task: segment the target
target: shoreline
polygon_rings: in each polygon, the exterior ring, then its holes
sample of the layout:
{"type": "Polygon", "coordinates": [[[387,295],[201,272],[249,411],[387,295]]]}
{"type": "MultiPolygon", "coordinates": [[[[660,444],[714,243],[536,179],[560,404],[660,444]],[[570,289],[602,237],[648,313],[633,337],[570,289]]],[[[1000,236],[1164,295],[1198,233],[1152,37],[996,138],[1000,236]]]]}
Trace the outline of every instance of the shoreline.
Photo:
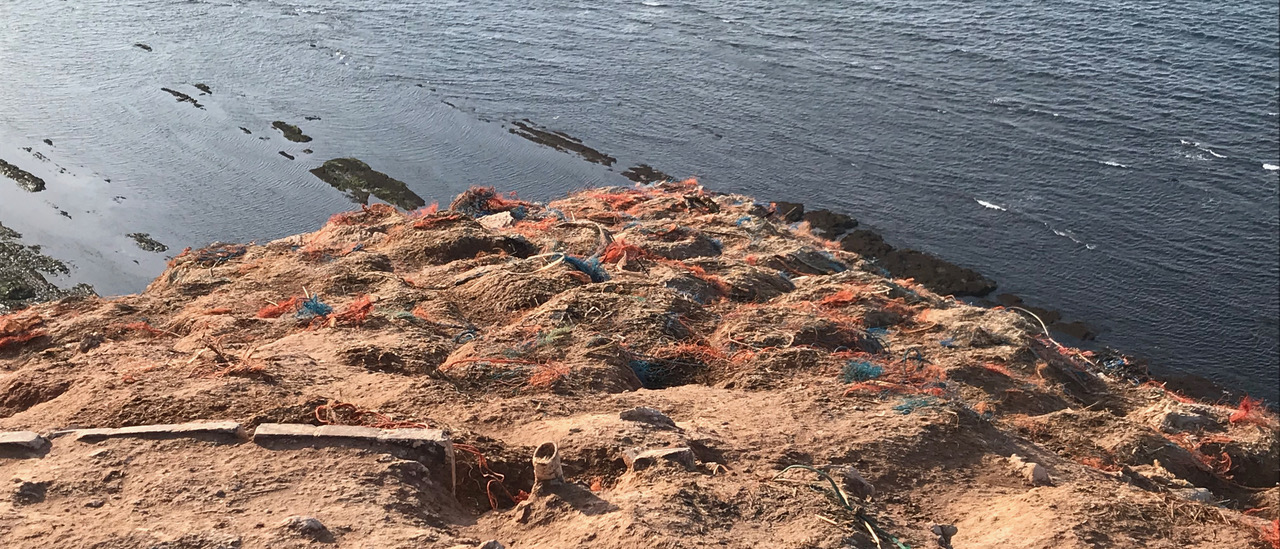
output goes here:
{"type": "Polygon", "coordinates": [[[895,539],[919,547],[953,539],[958,547],[1085,548],[1102,539],[1149,547],[1263,546],[1280,519],[1280,420],[1247,400],[1234,407],[1198,401],[1154,383],[1127,357],[1064,346],[1018,312],[970,305],[909,280],[885,276],[881,265],[789,221],[797,208],[709,190],[688,179],[628,188],[589,189],[543,204],[473,187],[444,208],[432,205],[407,213],[382,203],[334,216],[319,230],[266,243],[186,250],[140,295],[68,298],[1,318],[5,393],[21,396],[0,401],[0,428],[47,434],[70,426],[108,428],[201,421],[236,421],[248,432],[268,423],[442,429],[459,449],[455,500],[442,485],[405,471],[441,471],[436,460],[382,459],[377,451],[177,440],[111,440],[99,446],[121,471],[123,504],[99,496],[99,465],[81,460],[75,437],[54,438],[35,459],[0,460],[0,473],[22,479],[28,505],[50,520],[20,522],[29,539],[57,545],[131,535],[136,508],[173,518],[165,536],[214,536],[194,518],[238,501],[215,534],[254,544],[297,536],[288,527],[266,528],[286,514],[314,516],[343,544],[450,549],[494,538],[513,547],[725,544],[729,546],[874,547],[877,539],[895,539]],[[559,444],[565,482],[535,484],[527,457],[548,440],[559,444]],[[224,496],[179,498],[156,462],[182,476],[189,464],[216,464],[177,485],[198,495],[223,489],[224,496]],[[797,474],[796,468],[824,471],[838,492],[797,474]],[[251,486],[284,488],[233,494],[233,469],[251,486]],[[326,486],[358,497],[326,498],[326,486]]]}
{"type": "MultiPolygon", "coordinates": [[[[883,266],[884,274],[898,278],[911,278],[938,294],[964,298],[971,304],[987,307],[1022,309],[1055,333],[1085,345],[1098,335],[1097,330],[1082,320],[1063,320],[1060,312],[1025,303],[1018,295],[1003,293],[990,298],[998,289],[998,283],[976,271],[953,263],[935,254],[891,245],[875,230],[861,225],[858,220],[846,214],[824,209],[806,210],[803,203],[777,201],[759,203],[784,223],[796,228],[802,224],[815,236],[838,242],[841,249],[861,255],[883,266]]],[[[93,288],[85,284],[62,288],[45,280],[41,273],[64,274],[69,272],[64,263],[41,254],[39,246],[22,246],[19,242],[21,235],[0,226],[0,240],[6,248],[2,251],[14,260],[0,275],[0,282],[7,289],[0,293],[0,313],[11,312],[31,305],[68,296],[93,294],[93,288]]],[[[345,195],[355,204],[368,204],[371,196],[407,211],[424,206],[426,202],[403,183],[376,170],[356,158],[332,159],[309,172],[345,195]]],[[[510,133],[587,160],[611,157],[586,145],[579,139],[562,132],[549,132],[524,119],[510,133]],[[571,148],[547,142],[550,137],[575,146],[571,148]]],[[[1207,400],[1238,399],[1249,393],[1229,388],[1195,372],[1164,370],[1162,378],[1174,379],[1179,392],[1207,400]]],[[[642,163],[621,172],[622,176],[640,185],[652,185],[678,179],[647,164],[642,163]]],[[[126,235],[145,251],[163,253],[169,248],[143,232],[126,235]]],[[[6,171],[0,172],[31,192],[23,181],[40,179],[6,162],[6,171]]],[[[292,133],[306,138],[296,126],[277,121],[274,127],[288,136],[292,133]]],[[[1122,352],[1108,347],[1105,351],[1118,354],[1122,352]]],[[[1280,403],[1267,401],[1268,406],[1274,408],[1280,403]]],[[[1143,358],[1129,358],[1145,363],[1143,358]]]]}

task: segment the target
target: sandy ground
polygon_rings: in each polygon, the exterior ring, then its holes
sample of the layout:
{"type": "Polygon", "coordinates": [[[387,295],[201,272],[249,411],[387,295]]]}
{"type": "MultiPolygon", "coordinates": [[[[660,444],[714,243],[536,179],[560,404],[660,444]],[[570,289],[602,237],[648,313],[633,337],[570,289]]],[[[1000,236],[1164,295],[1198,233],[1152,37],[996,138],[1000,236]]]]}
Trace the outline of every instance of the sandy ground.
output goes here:
{"type": "Polygon", "coordinates": [[[91,444],[62,436],[36,455],[0,456],[0,546],[9,547],[474,547],[494,538],[509,547],[938,547],[946,525],[954,548],[1276,547],[1280,449],[1275,416],[1247,404],[1199,402],[1165,390],[1120,354],[1096,355],[1057,345],[1031,318],[1016,311],[970,307],[905,280],[888,279],[879,265],[776,218],[746,197],[711,193],[689,181],[639,189],[589,190],[543,206],[477,190],[462,196],[448,209],[401,213],[384,205],[337,216],[317,232],[260,245],[222,245],[184,252],[144,293],[115,299],[69,298],[0,318],[0,429],[50,433],[64,428],[133,426],[200,420],[237,420],[250,430],[264,422],[443,428],[459,450],[456,487],[439,482],[444,464],[345,447],[266,448],[247,441],[113,439],[91,444]],[[543,442],[558,443],[566,480],[534,487],[530,455],[543,442]],[[675,459],[628,466],[627,452],[680,447],[675,459]],[[291,517],[313,517],[324,527],[309,529],[291,517]],[[633,420],[637,406],[655,409],[646,421],[633,420]]]}

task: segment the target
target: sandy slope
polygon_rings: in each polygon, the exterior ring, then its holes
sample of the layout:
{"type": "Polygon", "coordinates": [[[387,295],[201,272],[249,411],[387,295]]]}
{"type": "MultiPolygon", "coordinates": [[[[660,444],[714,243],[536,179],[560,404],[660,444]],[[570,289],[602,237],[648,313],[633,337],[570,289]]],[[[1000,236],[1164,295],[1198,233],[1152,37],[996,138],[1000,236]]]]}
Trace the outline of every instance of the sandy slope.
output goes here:
{"type": "Polygon", "coordinates": [[[1152,385],[1120,356],[1094,356],[1057,345],[1018,312],[970,307],[906,281],[886,279],[877,265],[775,220],[747,197],[714,194],[684,181],[640,190],[591,190],[542,206],[481,192],[465,194],[448,211],[405,215],[383,205],[335,217],[320,231],[263,245],[221,246],[186,252],[142,294],[114,299],[67,299],[2,318],[0,328],[0,428],[42,431],[230,418],[247,424],[290,422],[437,427],[484,455],[500,483],[467,451],[459,452],[457,488],[433,480],[442,466],[355,448],[266,448],[247,442],[122,439],[91,444],[60,437],[38,457],[0,456],[0,475],[13,480],[0,503],[0,543],[7,547],[454,547],[496,538],[510,547],[896,547],[937,547],[933,525],[953,524],[955,548],[1262,547],[1277,515],[1277,421],[1266,413],[1191,401],[1152,385]],[[533,488],[528,456],[546,440],[559,443],[568,482],[533,488]],[[630,449],[688,448],[694,461],[631,470],[621,456],[630,449]],[[314,539],[280,525],[290,515],[316,516],[328,530],[314,539]],[[1008,462],[1014,453],[1043,467],[1052,480],[1035,486],[1008,462]],[[656,408],[674,421],[674,426],[621,419],[619,413],[640,406],[656,408]],[[825,469],[848,493],[848,507],[811,471],[781,469],[799,464],[825,469]],[[852,480],[854,469],[875,489],[852,480]]]}

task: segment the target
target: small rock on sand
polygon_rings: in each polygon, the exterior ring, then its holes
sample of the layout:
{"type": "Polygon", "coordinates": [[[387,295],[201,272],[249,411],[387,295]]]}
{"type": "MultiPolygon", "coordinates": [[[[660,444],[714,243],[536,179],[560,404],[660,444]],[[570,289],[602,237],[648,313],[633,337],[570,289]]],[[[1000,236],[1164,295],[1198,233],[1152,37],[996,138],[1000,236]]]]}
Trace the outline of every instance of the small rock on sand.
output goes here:
{"type": "Polygon", "coordinates": [[[516,221],[510,212],[503,212],[481,217],[477,219],[480,224],[491,229],[499,229],[514,226],[516,221]]]}
{"type": "Polygon", "coordinates": [[[874,486],[863,478],[858,470],[850,466],[840,467],[836,472],[837,476],[841,479],[841,487],[847,494],[851,495],[860,500],[866,500],[874,496],[875,490],[874,486]]]}
{"type": "Polygon", "coordinates": [[[1022,457],[1015,454],[1008,458],[1009,463],[1015,472],[1021,476],[1029,483],[1034,486],[1044,486],[1051,485],[1052,481],[1046,469],[1041,465],[1037,463],[1025,461],[1022,457]]]}
{"type": "Polygon", "coordinates": [[[45,499],[49,482],[39,482],[21,481],[18,486],[13,496],[14,503],[18,505],[25,505],[43,502],[45,499]]]}
{"type": "Polygon", "coordinates": [[[315,517],[296,515],[285,518],[281,524],[281,528],[312,539],[321,539],[329,536],[329,532],[322,522],[315,517]]]}
{"type": "Polygon", "coordinates": [[[628,421],[643,423],[655,426],[671,428],[677,428],[675,422],[669,417],[660,411],[650,407],[637,407],[621,412],[619,415],[620,419],[628,421]]]}

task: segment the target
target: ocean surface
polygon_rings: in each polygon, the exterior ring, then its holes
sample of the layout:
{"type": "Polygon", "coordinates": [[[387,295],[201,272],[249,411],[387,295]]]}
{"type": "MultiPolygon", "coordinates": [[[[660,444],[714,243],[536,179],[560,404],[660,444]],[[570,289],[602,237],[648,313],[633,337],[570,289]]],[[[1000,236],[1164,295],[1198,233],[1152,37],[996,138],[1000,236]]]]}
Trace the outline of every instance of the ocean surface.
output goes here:
{"type": "Polygon", "coordinates": [[[48,190],[33,194],[0,180],[0,221],[74,268],[57,283],[88,282],[105,295],[138,291],[162,270],[166,255],[215,241],[265,240],[314,229],[332,213],[354,207],[343,195],[307,172],[327,159],[352,155],[403,181],[425,199],[445,201],[470,185],[492,185],[540,200],[591,185],[628,184],[618,173],[643,162],[677,176],[696,175],[709,187],[848,212],[898,246],[921,248],[980,271],[1030,302],[1102,328],[1097,342],[1145,356],[1159,369],[1193,372],[1276,401],[1280,374],[1280,27],[1276,0],[1064,1],[914,0],[464,1],[390,0],[5,0],[0,3],[0,157],[46,179],[48,190]],[[513,135],[510,124],[523,119],[571,135],[619,160],[608,168],[513,135]],[[276,119],[299,125],[315,141],[291,144],[269,126],[276,119]],[[172,248],[165,255],[143,251],[125,234],[144,232],[172,248]],[[200,104],[180,101],[161,87],[187,94],[200,104]]]}

